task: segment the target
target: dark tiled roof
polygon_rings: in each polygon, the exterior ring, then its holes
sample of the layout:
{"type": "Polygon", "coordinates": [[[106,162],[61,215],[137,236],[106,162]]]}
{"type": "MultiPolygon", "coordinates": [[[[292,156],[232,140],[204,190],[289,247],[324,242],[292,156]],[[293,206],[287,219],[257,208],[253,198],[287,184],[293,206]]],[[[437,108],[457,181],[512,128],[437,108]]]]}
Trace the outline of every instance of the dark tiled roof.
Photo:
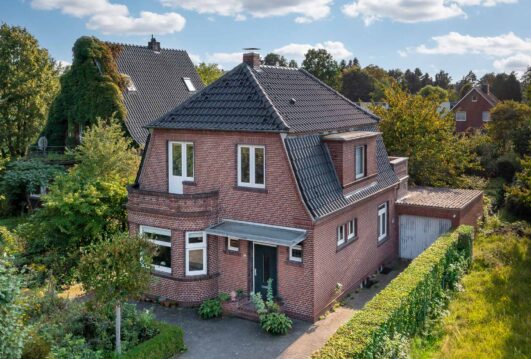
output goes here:
{"type": "MultiPolygon", "coordinates": [[[[320,218],[361,200],[385,188],[396,184],[400,181],[391,167],[383,141],[379,134],[377,138],[377,163],[378,173],[374,181],[366,187],[345,196],[334,169],[330,155],[321,139],[320,135],[308,135],[304,136],[288,136],[285,141],[286,145],[303,198],[314,218],[320,218]]],[[[377,131],[376,124],[358,126],[354,129],[361,131],[377,131]]]]}
{"type": "Polygon", "coordinates": [[[301,133],[321,132],[325,131],[347,129],[358,125],[374,123],[377,119],[302,69],[295,69],[283,67],[261,66],[255,70],[242,63],[200,93],[148,126],[158,128],[228,130],[239,131],[267,131],[301,133]]]}
{"type": "Polygon", "coordinates": [[[450,209],[460,209],[465,207],[476,198],[482,194],[482,191],[465,189],[440,188],[422,187],[414,187],[409,189],[406,195],[400,199],[397,203],[410,206],[431,207],[450,209]]]}
{"type": "Polygon", "coordinates": [[[182,77],[189,77],[198,91],[204,87],[198,74],[186,51],[169,49],[162,49],[157,53],[143,46],[120,44],[122,48],[117,58],[117,64],[119,72],[130,76],[135,86],[138,91],[124,91],[124,101],[127,111],[126,126],[133,139],[140,144],[144,144],[148,135],[148,130],[143,128],[149,123],[176,107],[196,92],[189,92],[182,77]]]}

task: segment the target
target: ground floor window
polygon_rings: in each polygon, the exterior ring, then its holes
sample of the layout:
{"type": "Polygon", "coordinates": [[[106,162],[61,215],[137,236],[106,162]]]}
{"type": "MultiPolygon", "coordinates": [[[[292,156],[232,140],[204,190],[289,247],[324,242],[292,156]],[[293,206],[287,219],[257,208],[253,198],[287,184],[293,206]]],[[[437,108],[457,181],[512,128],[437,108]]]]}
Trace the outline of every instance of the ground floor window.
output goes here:
{"type": "Polygon", "coordinates": [[[191,276],[196,275],[203,275],[207,273],[207,247],[206,234],[203,232],[186,232],[186,274],[191,276]]]}
{"type": "Polygon", "coordinates": [[[239,240],[235,238],[229,237],[227,239],[227,249],[230,251],[238,252],[239,250],[239,240]]]}
{"type": "Polygon", "coordinates": [[[295,245],[290,247],[289,248],[289,260],[291,261],[298,262],[302,262],[302,253],[303,255],[302,245],[295,245]]]}
{"type": "Polygon", "coordinates": [[[168,229],[159,228],[147,226],[140,226],[140,234],[146,237],[157,246],[157,251],[153,259],[152,265],[155,270],[160,272],[171,273],[171,231],[168,229]]]}
{"type": "Polygon", "coordinates": [[[382,242],[383,241],[387,238],[388,226],[388,206],[387,202],[378,206],[378,242],[382,242]]]}

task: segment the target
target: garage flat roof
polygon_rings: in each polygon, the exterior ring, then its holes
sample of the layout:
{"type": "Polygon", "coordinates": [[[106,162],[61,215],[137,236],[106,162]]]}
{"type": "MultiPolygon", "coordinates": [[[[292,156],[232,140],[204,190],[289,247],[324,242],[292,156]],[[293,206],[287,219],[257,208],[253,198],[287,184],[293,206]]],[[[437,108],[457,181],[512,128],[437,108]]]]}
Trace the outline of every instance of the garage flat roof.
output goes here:
{"type": "Polygon", "coordinates": [[[462,209],[477,198],[482,195],[483,192],[478,190],[443,188],[423,187],[414,187],[409,189],[406,195],[397,201],[397,204],[410,205],[408,206],[431,207],[449,209],[462,209]]]}
{"type": "Polygon", "coordinates": [[[233,220],[223,220],[221,223],[211,226],[204,231],[208,234],[229,237],[233,237],[239,239],[259,242],[267,244],[287,246],[292,246],[298,244],[306,238],[307,231],[301,229],[286,227],[282,227],[257,223],[237,221],[233,220]]]}

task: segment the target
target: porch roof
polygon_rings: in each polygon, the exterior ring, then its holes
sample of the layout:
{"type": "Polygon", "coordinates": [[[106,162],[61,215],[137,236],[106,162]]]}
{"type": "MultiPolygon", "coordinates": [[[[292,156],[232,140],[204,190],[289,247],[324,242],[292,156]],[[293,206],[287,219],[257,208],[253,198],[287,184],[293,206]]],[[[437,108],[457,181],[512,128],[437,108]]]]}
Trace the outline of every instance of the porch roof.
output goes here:
{"type": "Polygon", "coordinates": [[[297,244],[306,239],[307,231],[302,229],[275,226],[257,223],[229,220],[223,220],[221,223],[211,226],[204,231],[208,234],[227,237],[233,237],[238,239],[261,242],[267,244],[287,246],[292,246],[297,244]]]}

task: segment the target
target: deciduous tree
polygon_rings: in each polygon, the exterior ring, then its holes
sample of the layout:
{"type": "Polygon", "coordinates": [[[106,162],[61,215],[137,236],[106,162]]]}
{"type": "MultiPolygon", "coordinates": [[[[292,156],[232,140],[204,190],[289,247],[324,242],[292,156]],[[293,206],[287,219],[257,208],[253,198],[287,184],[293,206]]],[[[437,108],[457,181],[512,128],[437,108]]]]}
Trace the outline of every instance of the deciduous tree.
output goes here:
{"type": "Polygon", "coordinates": [[[306,54],[302,66],[303,68],[333,88],[338,89],[340,85],[339,76],[339,66],[330,53],[329,53],[324,49],[310,49],[306,54]]]}
{"type": "Polygon", "coordinates": [[[208,64],[203,62],[195,67],[204,85],[208,85],[216,80],[222,76],[224,72],[219,67],[217,64],[212,63],[208,64]]]}
{"type": "Polygon", "coordinates": [[[356,102],[360,101],[367,102],[371,100],[371,94],[375,89],[374,79],[366,72],[356,67],[352,67],[342,72],[342,84],[341,93],[346,97],[352,101],[356,102]]]}
{"type": "Polygon", "coordinates": [[[499,144],[502,153],[510,151],[515,143],[518,143],[518,150],[523,154],[527,153],[529,146],[529,138],[522,138],[521,135],[528,132],[531,127],[531,106],[521,103],[513,101],[505,101],[497,104],[491,111],[491,121],[487,125],[488,134],[495,142],[499,144]]]}
{"type": "Polygon", "coordinates": [[[442,88],[437,86],[427,85],[420,90],[419,93],[420,96],[431,99],[439,104],[445,101],[448,101],[448,92],[442,88]]]}
{"type": "Polygon", "coordinates": [[[516,77],[515,73],[513,71],[511,74],[501,73],[497,74],[493,80],[492,85],[492,91],[497,98],[503,101],[506,100],[511,100],[519,102],[522,100],[522,92],[520,83],[516,77]]]}
{"type": "Polygon", "coordinates": [[[287,59],[283,56],[275,53],[270,53],[265,56],[264,60],[264,64],[266,65],[273,66],[278,66],[287,67],[288,63],[287,59]]]}
{"type": "Polygon", "coordinates": [[[15,159],[25,155],[29,145],[35,141],[44,127],[50,105],[58,89],[59,84],[57,71],[54,62],[49,55],[47,50],[40,47],[36,39],[25,28],[0,24],[0,157],[4,158],[8,157],[15,159]]]}

